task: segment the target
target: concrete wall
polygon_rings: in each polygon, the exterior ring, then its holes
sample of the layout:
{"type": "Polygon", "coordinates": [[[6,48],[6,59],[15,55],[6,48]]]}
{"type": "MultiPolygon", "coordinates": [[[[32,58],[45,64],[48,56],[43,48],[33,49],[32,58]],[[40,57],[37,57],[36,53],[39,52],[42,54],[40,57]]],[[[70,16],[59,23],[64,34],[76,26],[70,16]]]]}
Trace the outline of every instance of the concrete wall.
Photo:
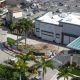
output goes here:
{"type": "Polygon", "coordinates": [[[50,41],[54,41],[58,43],[61,43],[62,31],[62,27],[60,27],[56,25],[43,22],[37,21],[35,23],[35,34],[37,37],[41,37],[42,39],[50,41]],[[36,31],[36,29],[37,29],[37,30],[36,31]],[[59,34],[60,34],[60,35],[59,36],[59,34]]]}
{"type": "Polygon", "coordinates": [[[56,39],[56,43],[61,43],[62,35],[62,27],[58,26],[56,27],[55,27],[56,39]],[[59,34],[60,34],[60,35],[59,36],[59,34]]]}
{"type": "Polygon", "coordinates": [[[35,34],[37,37],[41,37],[41,30],[40,23],[41,22],[37,21],[35,23],[35,28],[34,32],[35,30],[35,34]]]}
{"type": "Polygon", "coordinates": [[[15,5],[22,2],[24,0],[5,0],[7,4],[11,5],[15,5]]]}
{"type": "Polygon", "coordinates": [[[61,22],[60,25],[63,26],[62,33],[63,31],[63,39],[62,37],[63,41],[62,39],[63,43],[64,44],[68,44],[74,40],[79,36],[80,36],[80,26],[78,25],[77,25],[66,23],[61,22]]]}
{"type": "Polygon", "coordinates": [[[75,25],[71,24],[67,24],[63,23],[63,32],[70,34],[71,34],[75,35],[80,36],[80,26],[75,25]]]}
{"type": "Polygon", "coordinates": [[[40,23],[41,31],[41,35],[42,39],[50,41],[55,41],[55,26],[50,24],[44,23],[40,23]],[[54,34],[48,33],[46,33],[42,31],[52,32],[54,34]],[[46,34],[48,35],[45,35],[46,34]],[[52,36],[49,36],[50,35],[52,36]]]}

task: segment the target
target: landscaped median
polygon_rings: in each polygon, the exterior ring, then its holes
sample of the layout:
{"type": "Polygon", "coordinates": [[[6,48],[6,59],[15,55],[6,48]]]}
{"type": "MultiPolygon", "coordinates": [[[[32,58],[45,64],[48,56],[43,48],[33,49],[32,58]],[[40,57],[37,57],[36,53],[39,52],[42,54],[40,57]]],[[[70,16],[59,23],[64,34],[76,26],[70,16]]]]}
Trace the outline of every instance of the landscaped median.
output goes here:
{"type": "Polygon", "coordinates": [[[76,77],[80,77],[80,69],[73,67],[69,67],[73,69],[69,71],[70,74],[76,77]]]}
{"type": "MultiPolygon", "coordinates": [[[[78,80],[80,80],[80,67],[77,67],[75,63],[75,65],[64,64],[66,65],[61,66],[59,69],[59,73],[57,78],[59,79],[59,78],[63,76],[64,78],[64,80],[67,79],[68,80],[69,75],[70,76],[73,78],[74,77],[78,77],[79,79],[78,80]]],[[[72,78],[71,80],[73,80],[72,78]]],[[[78,79],[74,79],[76,80],[78,79]]]]}
{"type": "Polygon", "coordinates": [[[22,50],[17,48],[17,46],[15,44],[15,40],[9,37],[7,37],[7,42],[3,42],[3,46],[7,49],[15,53],[17,53],[21,54],[22,50]]]}

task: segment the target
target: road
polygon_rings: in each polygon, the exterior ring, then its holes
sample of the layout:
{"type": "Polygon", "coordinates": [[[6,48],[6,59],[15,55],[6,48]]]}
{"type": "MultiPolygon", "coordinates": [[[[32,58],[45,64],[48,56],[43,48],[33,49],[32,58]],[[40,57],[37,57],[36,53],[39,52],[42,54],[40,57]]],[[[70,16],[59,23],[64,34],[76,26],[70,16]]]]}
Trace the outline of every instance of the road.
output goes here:
{"type": "Polygon", "coordinates": [[[10,55],[8,54],[12,52],[8,51],[4,48],[3,47],[2,42],[5,42],[6,41],[6,37],[7,31],[2,29],[1,27],[0,30],[0,64],[1,64],[6,60],[14,58],[15,57],[13,57],[10,55]]]}

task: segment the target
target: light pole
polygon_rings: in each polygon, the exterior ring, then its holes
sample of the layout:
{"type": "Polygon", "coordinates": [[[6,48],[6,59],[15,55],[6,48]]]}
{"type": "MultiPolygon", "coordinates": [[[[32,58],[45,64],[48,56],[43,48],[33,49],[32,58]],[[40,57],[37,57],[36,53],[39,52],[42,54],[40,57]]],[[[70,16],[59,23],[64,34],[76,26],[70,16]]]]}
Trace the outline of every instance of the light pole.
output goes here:
{"type": "Polygon", "coordinates": [[[59,54],[59,42],[58,44],[57,47],[58,45],[58,50],[57,50],[59,54]]]}
{"type": "Polygon", "coordinates": [[[73,54],[71,54],[70,57],[70,65],[72,65],[73,58],[73,54]]]}

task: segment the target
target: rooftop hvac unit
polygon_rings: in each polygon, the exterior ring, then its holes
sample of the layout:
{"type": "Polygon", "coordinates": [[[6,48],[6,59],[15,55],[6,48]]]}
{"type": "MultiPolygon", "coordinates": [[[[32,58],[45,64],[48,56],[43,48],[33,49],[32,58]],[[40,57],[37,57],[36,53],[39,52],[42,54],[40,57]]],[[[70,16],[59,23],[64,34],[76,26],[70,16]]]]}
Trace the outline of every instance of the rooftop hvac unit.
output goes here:
{"type": "Polygon", "coordinates": [[[59,14],[59,17],[64,18],[68,15],[65,13],[61,13],[63,14],[59,14]]]}
{"type": "Polygon", "coordinates": [[[72,18],[67,18],[69,19],[65,20],[71,22],[72,20],[72,18]]]}
{"type": "Polygon", "coordinates": [[[51,12],[49,12],[48,15],[51,19],[53,17],[53,13],[51,12]]]}

